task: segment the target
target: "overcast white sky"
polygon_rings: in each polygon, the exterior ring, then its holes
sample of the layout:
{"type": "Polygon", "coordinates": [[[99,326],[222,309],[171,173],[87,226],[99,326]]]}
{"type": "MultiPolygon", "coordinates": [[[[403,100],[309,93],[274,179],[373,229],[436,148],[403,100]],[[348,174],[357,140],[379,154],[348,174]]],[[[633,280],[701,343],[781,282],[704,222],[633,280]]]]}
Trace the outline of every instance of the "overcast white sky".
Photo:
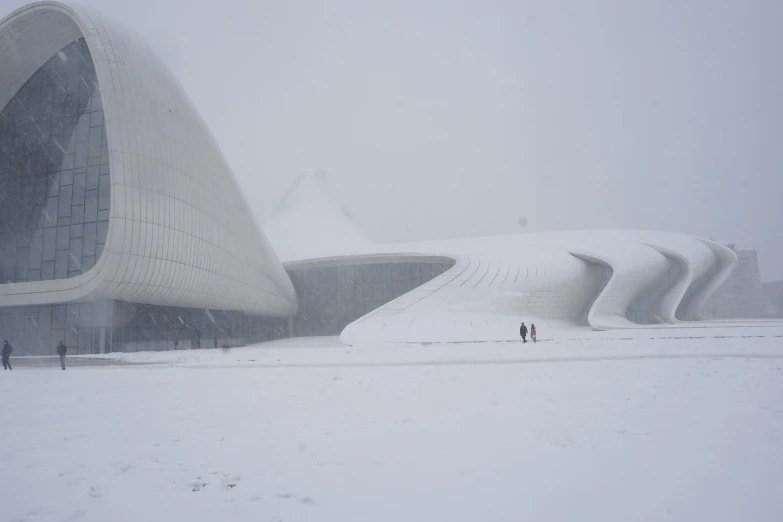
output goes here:
{"type": "MultiPolygon", "coordinates": [[[[763,279],[783,279],[783,2],[776,0],[671,0],[663,1],[591,0],[506,1],[450,0],[339,0],[317,1],[82,0],[136,29],[159,51],[203,114],[261,221],[303,171],[319,167],[328,170],[364,232],[373,240],[384,241],[571,228],[639,227],[697,234],[758,249],[763,279]],[[530,223],[524,230],[517,222],[522,216],[530,223]]],[[[2,16],[25,0],[0,0],[2,16]]]]}

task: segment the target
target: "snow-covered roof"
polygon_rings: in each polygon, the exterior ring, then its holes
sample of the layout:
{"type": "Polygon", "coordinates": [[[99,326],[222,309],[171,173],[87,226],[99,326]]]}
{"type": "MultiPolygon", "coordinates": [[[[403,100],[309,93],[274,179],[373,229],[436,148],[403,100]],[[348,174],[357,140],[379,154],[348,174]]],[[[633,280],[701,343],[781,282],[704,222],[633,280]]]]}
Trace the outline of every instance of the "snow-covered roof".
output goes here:
{"type": "Polygon", "coordinates": [[[327,174],[313,171],[298,180],[264,227],[280,260],[291,265],[320,263],[324,265],[363,263],[374,257],[379,263],[392,258],[414,262],[432,255],[454,260],[454,266],[444,274],[388,303],[348,326],[342,336],[347,341],[374,339],[397,340],[443,340],[443,331],[458,339],[497,339],[496,335],[507,336],[521,316],[560,325],[574,324],[582,314],[594,329],[639,328],[626,315],[633,301],[662,281],[673,266],[679,267],[677,280],[662,290],[657,307],[662,322],[677,323],[684,319],[698,319],[704,303],[736,265],[736,255],[720,244],[681,234],[642,230],[590,230],[515,234],[383,244],[373,243],[365,237],[337,197],[327,174]],[[688,289],[714,267],[718,267],[707,284],[688,294],[688,289]]]}

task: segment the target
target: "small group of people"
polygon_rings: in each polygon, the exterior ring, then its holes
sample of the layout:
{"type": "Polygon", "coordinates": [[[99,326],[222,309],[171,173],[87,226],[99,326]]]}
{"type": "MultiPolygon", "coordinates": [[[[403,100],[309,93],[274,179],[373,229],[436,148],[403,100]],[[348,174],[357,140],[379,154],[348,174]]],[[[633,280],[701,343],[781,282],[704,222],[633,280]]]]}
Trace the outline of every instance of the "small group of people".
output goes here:
{"type": "MultiPolygon", "coordinates": [[[[12,366],[10,360],[10,356],[13,351],[13,349],[8,340],[3,340],[2,357],[2,362],[4,370],[12,370],[12,366]]],[[[67,352],[67,347],[61,340],[56,347],[56,351],[59,356],[60,363],[62,370],[66,370],[65,359],[67,352]]]]}
{"type": "MultiPolygon", "coordinates": [[[[520,334],[525,344],[527,340],[528,329],[523,320],[520,327],[520,334]]],[[[534,343],[537,342],[536,335],[537,335],[535,323],[531,323],[531,326],[529,331],[531,339],[534,343]]]]}

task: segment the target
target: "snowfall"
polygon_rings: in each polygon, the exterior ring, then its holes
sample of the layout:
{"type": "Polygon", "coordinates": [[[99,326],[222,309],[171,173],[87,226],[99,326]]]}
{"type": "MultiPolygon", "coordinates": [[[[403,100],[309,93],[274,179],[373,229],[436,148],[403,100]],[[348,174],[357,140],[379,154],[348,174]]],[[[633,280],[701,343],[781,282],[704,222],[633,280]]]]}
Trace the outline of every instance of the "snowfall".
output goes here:
{"type": "Polygon", "coordinates": [[[47,358],[14,358],[15,369],[0,374],[0,521],[70,522],[75,521],[434,521],[783,521],[783,328],[715,329],[686,335],[598,335],[525,344],[518,342],[347,347],[328,337],[271,343],[241,349],[125,354],[70,358],[67,372],[47,358]]]}

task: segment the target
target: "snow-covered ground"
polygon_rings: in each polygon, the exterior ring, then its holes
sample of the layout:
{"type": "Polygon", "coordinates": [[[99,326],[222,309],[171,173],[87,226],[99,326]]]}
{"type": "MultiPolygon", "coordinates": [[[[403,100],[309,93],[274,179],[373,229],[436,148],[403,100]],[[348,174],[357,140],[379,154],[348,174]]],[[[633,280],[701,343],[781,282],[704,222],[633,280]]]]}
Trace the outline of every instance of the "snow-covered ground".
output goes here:
{"type": "Polygon", "coordinates": [[[68,371],[20,364],[13,372],[0,373],[0,521],[302,521],[662,521],[783,521],[783,340],[775,329],[762,329],[712,335],[623,339],[606,336],[532,344],[503,343],[347,348],[330,339],[275,343],[242,350],[113,355],[126,361],[158,363],[139,366],[70,367],[68,371]]]}
{"type": "Polygon", "coordinates": [[[539,342],[523,344],[519,341],[507,342],[363,345],[346,346],[336,337],[297,338],[265,343],[252,347],[223,350],[193,350],[107,354],[83,356],[88,359],[103,359],[136,364],[149,363],[183,366],[244,367],[277,367],[406,365],[419,364],[489,364],[552,360],[668,357],[761,355],[783,355],[783,323],[771,322],[765,327],[657,328],[598,332],[585,329],[575,330],[563,339],[550,339],[539,336],[539,342]]]}

